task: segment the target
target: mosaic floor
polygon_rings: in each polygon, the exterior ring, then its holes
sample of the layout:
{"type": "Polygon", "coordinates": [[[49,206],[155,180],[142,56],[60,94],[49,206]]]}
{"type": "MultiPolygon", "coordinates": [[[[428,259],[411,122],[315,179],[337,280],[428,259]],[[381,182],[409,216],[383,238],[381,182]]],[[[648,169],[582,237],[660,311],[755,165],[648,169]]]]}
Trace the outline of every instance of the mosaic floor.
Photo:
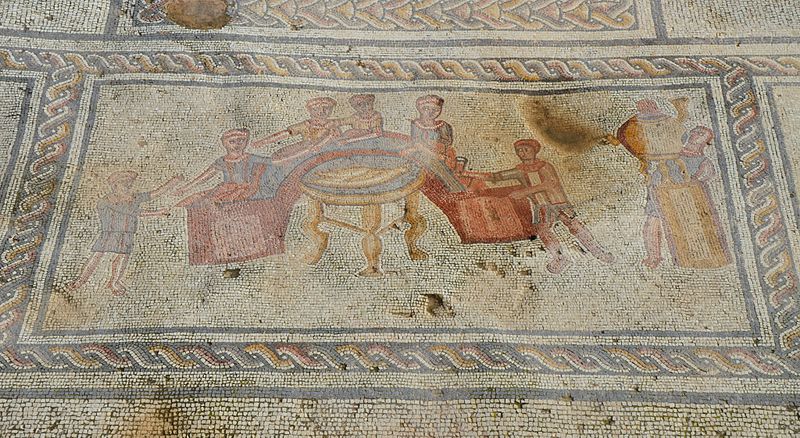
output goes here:
{"type": "Polygon", "coordinates": [[[657,0],[0,0],[0,401],[0,436],[641,436],[800,436],[800,228],[800,104],[800,9],[797,0],[661,2],[657,0]]]}

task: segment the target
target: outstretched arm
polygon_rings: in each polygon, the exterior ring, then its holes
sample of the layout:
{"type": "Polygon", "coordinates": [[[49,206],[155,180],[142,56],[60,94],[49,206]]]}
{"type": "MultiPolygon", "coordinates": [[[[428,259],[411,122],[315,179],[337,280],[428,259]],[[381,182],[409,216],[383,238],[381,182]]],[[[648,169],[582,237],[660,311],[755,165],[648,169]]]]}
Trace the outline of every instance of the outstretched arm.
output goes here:
{"type": "Polygon", "coordinates": [[[163,209],[153,210],[147,210],[143,211],[138,215],[142,217],[163,216],[169,216],[169,209],[167,208],[161,208],[163,209]]]}
{"type": "Polygon", "coordinates": [[[206,182],[212,178],[218,171],[212,166],[204,171],[187,184],[175,190],[175,194],[180,195],[187,193],[190,189],[196,186],[206,182]]]}
{"type": "MultiPolygon", "coordinates": [[[[547,163],[539,169],[539,182],[514,191],[508,195],[517,199],[534,195],[539,192],[545,192],[560,185],[560,181],[557,173],[554,167],[551,164],[547,163]]],[[[524,181],[526,178],[522,177],[524,181]]]]}
{"type": "Polygon", "coordinates": [[[497,182],[513,180],[519,181],[522,185],[526,182],[522,171],[513,168],[511,169],[491,173],[489,177],[490,181],[497,182]]]}
{"type": "Polygon", "coordinates": [[[162,196],[171,190],[181,182],[185,178],[181,175],[175,175],[175,176],[158,187],[150,191],[149,194],[150,199],[158,198],[158,197],[162,196]]]}
{"type": "Polygon", "coordinates": [[[509,194],[510,198],[519,199],[526,197],[531,196],[539,192],[545,191],[546,189],[543,184],[537,184],[537,185],[525,187],[514,191],[509,194]]]}
{"type": "Polygon", "coordinates": [[[254,148],[261,148],[267,145],[281,141],[290,137],[292,132],[288,129],[287,129],[270,135],[261,139],[255,141],[250,145],[254,148]]]}
{"type": "Polygon", "coordinates": [[[329,120],[327,126],[330,129],[340,128],[343,126],[352,126],[353,120],[354,122],[354,117],[350,117],[334,119],[329,120]]]}

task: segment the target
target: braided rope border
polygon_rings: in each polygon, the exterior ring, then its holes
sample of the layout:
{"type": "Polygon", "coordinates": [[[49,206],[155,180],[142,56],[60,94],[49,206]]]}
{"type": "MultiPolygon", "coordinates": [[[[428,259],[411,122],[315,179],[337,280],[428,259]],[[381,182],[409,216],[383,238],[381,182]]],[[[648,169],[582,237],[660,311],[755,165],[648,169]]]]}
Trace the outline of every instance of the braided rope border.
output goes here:
{"type": "MultiPolygon", "coordinates": [[[[411,1],[351,2],[352,9],[346,8],[347,2],[324,0],[308,2],[285,9],[277,2],[273,2],[267,7],[259,7],[255,0],[229,0],[228,14],[232,17],[232,24],[257,28],[288,29],[308,29],[411,32],[420,31],[456,31],[495,30],[524,32],[529,31],[553,32],[574,30],[581,31],[624,31],[638,28],[640,11],[633,0],[620,0],[602,4],[590,1],[580,0],[562,4],[531,1],[510,3],[501,1],[474,5],[464,2],[457,4],[451,2],[436,0],[423,3],[411,1]],[[549,9],[548,14],[536,14],[543,9],[549,9]],[[436,11],[440,16],[427,12],[436,11]]],[[[174,24],[166,15],[164,9],[166,2],[162,0],[154,1],[134,0],[130,8],[130,15],[134,28],[162,24],[174,24]]]]}
{"type": "Polygon", "coordinates": [[[0,368],[10,370],[98,370],[110,367],[117,371],[190,370],[227,370],[231,369],[287,372],[300,370],[329,371],[459,372],[514,371],[554,374],[625,375],[649,375],[665,373],[683,376],[726,377],[796,377],[800,375],[800,367],[774,353],[755,352],[739,348],[722,349],[700,348],[674,350],[648,347],[607,347],[603,348],[537,347],[525,345],[491,344],[426,345],[354,343],[350,344],[267,344],[263,343],[203,345],[199,344],[171,345],[161,344],[112,346],[92,343],[76,346],[53,346],[45,348],[18,350],[10,347],[0,351],[0,368]]]}
{"type": "Polygon", "coordinates": [[[797,376],[800,371],[800,322],[798,316],[797,282],[775,186],[758,121],[760,115],[751,80],[752,75],[800,75],[800,57],[674,57],[580,60],[463,59],[459,60],[409,60],[313,58],[258,54],[111,53],[105,54],[0,50],[0,68],[47,71],[51,74],[45,92],[44,115],[37,130],[35,153],[15,209],[14,228],[0,255],[0,276],[9,292],[0,296],[0,327],[6,347],[0,354],[0,369],[95,369],[103,367],[141,369],[187,369],[206,368],[350,370],[526,370],[563,373],[669,373],[682,375],[797,376]],[[198,73],[212,75],[276,75],[366,81],[382,80],[453,79],[484,81],[549,81],[660,77],[715,76],[723,78],[725,98],[733,124],[734,141],[745,177],[745,199],[751,211],[749,221],[755,236],[758,254],[780,338],[781,354],[763,349],[719,348],[670,349],[635,347],[545,347],[503,344],[410,346],[406,344],[304,344],[124,345],[67,345],[17,348],[13,342],[29,292],[23,283],[37,257],[57,183],[58,164],[69,146],[76,107],[85,75],[136,73],[198,73]]]}

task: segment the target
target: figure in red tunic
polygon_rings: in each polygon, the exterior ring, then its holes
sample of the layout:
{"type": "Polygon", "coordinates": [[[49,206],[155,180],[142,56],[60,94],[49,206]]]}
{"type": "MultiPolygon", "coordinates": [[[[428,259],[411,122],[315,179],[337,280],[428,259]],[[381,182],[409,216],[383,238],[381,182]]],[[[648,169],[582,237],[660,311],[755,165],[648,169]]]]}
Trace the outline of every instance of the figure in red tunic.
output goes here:
{"type": "Polygon", "coordinates": [[[179,202],[177,206],[186,208],[188,237],[189,261],[191,265],[202,265],[238,263],[280,253],[284,250],[283,236],[290,207],[285,204],[283,198],[276,197],[279,185],[280,172],[269,158],[248,153],[249,133],[248,129],[230,129],[222,134],[221,141],[226,153],[217,159],[204,171],[187,184],[176,191],[176,195],[185,195],[220,176],[222,181],[213,188],[196,192],[179,202]]]}
{"type": "Polygon", "coordinates": [[[547,266],[548,271],[554,274],[562,273],[568,266],[569,262],[563,253],[561,244],[552,229],[556,223],[561,222],[587,251],[603,263],[612,263],[615,257],[599,245],[584,224],[577,219],[572,205],[567,198],[557,173],[552,164],[536,157],[542,147],[539,141],[532,139],[522,139],[514,143],[515,150],[522,163],[512,169],[494,173],[489,179],[494,182],[516,180],[522,187],[508,194],[513,199],[527,198],[531,205],[535,234],[542,242],[551,259],[547,266]]]}
{"type": "Polygon", "coordinates": [[[318,150],[323,146],[340,136],[340,132],[335,121],[329,117],[337,103],[334,99],[327,97],[319,97],[307,100],[306,107],[310,118],[264,138],[253,142],[252,147],[258,148],[287,139],[294,136],[301,136],[301,141],[291,144],[280,149],[272,155],[272,160],[276,163],[288,162],[300,158],[318,150]]]}

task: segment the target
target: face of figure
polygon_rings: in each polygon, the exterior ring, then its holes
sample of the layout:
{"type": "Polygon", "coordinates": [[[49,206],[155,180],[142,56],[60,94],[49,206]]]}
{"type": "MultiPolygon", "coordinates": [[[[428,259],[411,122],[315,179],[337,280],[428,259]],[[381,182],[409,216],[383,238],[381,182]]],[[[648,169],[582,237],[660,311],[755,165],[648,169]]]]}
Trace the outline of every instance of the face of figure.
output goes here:
{"type": "Polygon", "coordinates": [[[537,150],[533,147],[526,145],[520,145],[515,147],[516,153],[522,161],[527,161],[534,160],[537,155],[537,150]]]}
{"type": "Polygon", "coordinates": [[[351,104],[352,107],[357,113],[364,114],[372,112],[373,108],[373,104],[371,102],[365,101],[361,101],[354,104],[351,104]]]}
{"type": "Polygon", "coordinates": [[[686,142],[686,147],[690,149],[698,152],[702,152],[711,142],[712,137],[710,133],[704,130],[698,130],[693,131],[689,133],[689,138],[686,142]]]}
{"type": "Polygon", "coordinates": [[[249,142],[249,136],[235,136],[222,139],[223,145],[227,152],[232,153],[242,153],[246,148],[249,142]]]}
{"type": "Polygon", "coordinates": [[[112,191],[116,193],[120,193],[127,194],[132,192],[134,184],[137,179],[137,176],[132,175],[120,179],[111,184],[112,191]]]}
{"type": "Polygon", "coordinates": [[[308,112],[313,119],[325,119],[329,118],[332,112],[333,108],[330,106],[321,105],[318,105],[308,108],[308,112]]]}
{"type": "Polygon", "coordinates": [[[702,149],[711,142],[711,137],[707,131],[696,130],[691,132],[687,143],[697,148],[702,149]]]}
{"type": "Polygon", "coordinates": [[[442,111],[442,107],[438,105],[431,103],[423,103],[416,106],[421,118],[425,120],[434,120],[440,116],[442,111]]]}

